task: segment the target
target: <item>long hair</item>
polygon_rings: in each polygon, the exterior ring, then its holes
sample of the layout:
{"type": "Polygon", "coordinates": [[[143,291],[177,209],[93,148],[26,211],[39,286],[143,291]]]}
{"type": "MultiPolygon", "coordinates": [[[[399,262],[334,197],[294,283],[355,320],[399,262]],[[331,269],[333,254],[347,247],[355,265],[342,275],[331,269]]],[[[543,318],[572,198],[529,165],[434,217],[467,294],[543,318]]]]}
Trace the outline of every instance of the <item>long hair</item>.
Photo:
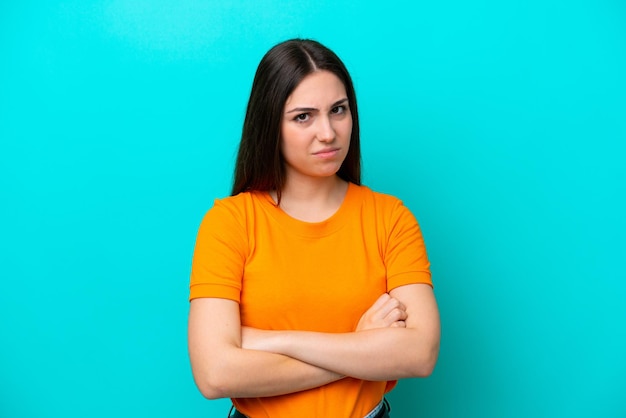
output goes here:
{"type": "Polygon", "coordinates": [[[262,59],[256,71],[249,100],[236,162],[232,195],[247,191],[266,191],[275,190],[279,201],[286,178],[285,166],[280,147],[281,135],[281,123],[286,101],[293,91],[306,76],[316,71],[324,70],[333,73],[342,81],[346,91],[352,118],[352,129],[349,149],[345,159],[337,174],[340,178],[358,185],[361,184],[360,143],[357,103],[352,80],[344,64],[335,53],[318,42],[305,39],[293,39],[278,44],[268,51],[262,59]]]}

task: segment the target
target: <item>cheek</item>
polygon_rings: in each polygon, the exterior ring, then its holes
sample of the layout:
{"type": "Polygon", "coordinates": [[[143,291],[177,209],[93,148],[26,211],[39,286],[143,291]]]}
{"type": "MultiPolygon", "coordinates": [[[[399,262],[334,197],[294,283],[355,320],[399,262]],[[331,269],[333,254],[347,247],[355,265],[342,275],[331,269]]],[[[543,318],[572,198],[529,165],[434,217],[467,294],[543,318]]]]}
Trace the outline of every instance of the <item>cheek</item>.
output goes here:
{"type": "Polygon", "coordinates": [[[352,121],[351,116],[350,118],[346,118],[345,122],[342,126],[342,131],[344,135],[349,137],[351,136],[352,128],[352,121]]]}
{"type": "Polygon", "coordinates": [[[293,130],[287,129],[283,129],[281,136],[280,144],[280,148],[283,156],[291,154],[296,151],[299,146],[299,138],[296,131],[295,133],[293,130]]]}

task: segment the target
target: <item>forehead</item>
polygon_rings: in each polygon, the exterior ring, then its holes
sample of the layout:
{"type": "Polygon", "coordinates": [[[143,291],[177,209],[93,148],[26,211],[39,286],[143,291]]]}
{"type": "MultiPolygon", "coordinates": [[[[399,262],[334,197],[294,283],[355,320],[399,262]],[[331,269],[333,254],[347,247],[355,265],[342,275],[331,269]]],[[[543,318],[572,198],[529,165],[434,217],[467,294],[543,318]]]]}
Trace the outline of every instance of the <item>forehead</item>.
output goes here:
{"type": "Polygon", "coordinates": [[[324,70],[314,72],[306,76],[298,85],[287,99],[285,106],[294,105],[298,105],[321,106],[331,104],[346,97],[346,90],[343,83],[334,73],[324,70]]]}

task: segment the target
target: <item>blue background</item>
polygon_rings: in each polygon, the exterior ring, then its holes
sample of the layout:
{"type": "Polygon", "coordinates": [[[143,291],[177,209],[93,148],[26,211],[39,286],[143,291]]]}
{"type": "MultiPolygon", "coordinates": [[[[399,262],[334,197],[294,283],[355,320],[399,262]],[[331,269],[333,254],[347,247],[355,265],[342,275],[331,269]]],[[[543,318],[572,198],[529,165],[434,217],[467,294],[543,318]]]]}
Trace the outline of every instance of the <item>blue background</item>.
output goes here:
{"type": "Polygon", "coordinates": [[[446,417],[626,417],[626,275],[624,271],[626,115],[626,4],[617,0],[442,1],[438,2],[120,1],[4,1],[0,7],[0,417],[223,417],[230,402],[204,400],[193,385],[186,349],[188,279],[195,235],[202,216],[215,198],[227,195],[247,99],[257,62],[273,44],[293,36],[312,37],[328,45],[342,57],[355,79],[361,113],[365,184],[403,199],[420,220],[428,247],[441,311],[443,336],[439,363],[431,378],[403,381],[391,395],[395,416],[446,417]]]}

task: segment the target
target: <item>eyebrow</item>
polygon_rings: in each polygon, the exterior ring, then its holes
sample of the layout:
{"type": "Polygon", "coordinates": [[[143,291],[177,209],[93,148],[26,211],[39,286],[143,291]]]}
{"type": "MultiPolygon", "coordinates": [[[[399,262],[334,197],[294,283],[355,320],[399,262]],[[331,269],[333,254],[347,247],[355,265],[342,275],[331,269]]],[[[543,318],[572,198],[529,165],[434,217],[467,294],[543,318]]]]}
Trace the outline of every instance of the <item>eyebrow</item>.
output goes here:
{"type": "MultiPolygon", "coordinates": [[[[309,112],[316,111],[319,109],[308,107],[297,107],[286,112],[286,114],[288,114],[296,112],[309,112]]],[[[337,106],[348,102],[348,98],[344,98],[339,100],[332,104],[331,108],[335,107],[337,106]]]]}

